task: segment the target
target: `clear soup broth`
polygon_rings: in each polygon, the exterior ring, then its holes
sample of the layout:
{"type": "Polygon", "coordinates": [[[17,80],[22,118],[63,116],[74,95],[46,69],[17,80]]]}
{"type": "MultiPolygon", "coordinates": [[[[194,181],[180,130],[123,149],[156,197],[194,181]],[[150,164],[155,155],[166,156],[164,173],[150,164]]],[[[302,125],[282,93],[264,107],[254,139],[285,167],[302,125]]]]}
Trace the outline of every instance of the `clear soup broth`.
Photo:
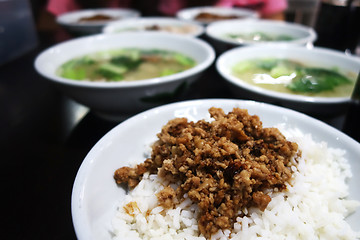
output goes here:
{"type": "Polygon", "coordinates": [[[266,42],[285,41],[290,41],[295,40],[295,38],[289,35],[283,34],[271,34],[263,32],[254,32],[250,33],[231,33],[224,35],[224,38],[236,41],[240,43],[249,42],[266,42]]]}
{"type": "Polygon", "coordinates": [[[131,81],[161,77],[181,72],[194,67],[196,64],[195,60],[180,53],[171,51],[155,49],[144,49],[128,48],[126,49],[122,49],[107,51],[93,53],[76,58],[70,60],[61,65],[57,71],[57,75],[66,78],[76,80],[83,80],[99,82],[131,81]]]}
{"type": "Polygon", "coordinates": [[[245,82],[268,90],[277,91],[282,93],[302,95],[316,97],[349,97],[351,94],[355,84],[356,74],[352,73],[343,74],[336,68],[327,69],[323,68],[308,66],[302,63],[285,59],[252,59],[239,62],[232,69],[232,74],[241,80],[245,82]]]}

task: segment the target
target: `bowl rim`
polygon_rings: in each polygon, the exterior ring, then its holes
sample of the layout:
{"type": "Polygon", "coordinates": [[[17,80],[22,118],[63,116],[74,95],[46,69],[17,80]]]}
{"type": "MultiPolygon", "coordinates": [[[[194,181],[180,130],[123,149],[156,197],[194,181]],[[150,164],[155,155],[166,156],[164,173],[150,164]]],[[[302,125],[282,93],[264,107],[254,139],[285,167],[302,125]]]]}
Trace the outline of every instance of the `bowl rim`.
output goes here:
{"type": "MultiPolygon", "coordinates": [[[[240,88],[244,89],[253,93],[279,100],[285,100],[289,102],[303,103],[324,104],[346,103],[351,100],[351,96],[347,97],[320,97],[312,96],[296,95],[269,90],[256,86],[247,83],[230,74],[229,69],[225,67],[224,62],[232,55],[241,55],[241,53],[246,51],[255,52],[253,51],[263,52],[270,49],[272,50],[276,49],[278,52],[283,51],[297,51],[303,53],[317,54],[318,53],[336,57],[340,60],[349,60],[359,64],[359,72],[360,70],[360,58],[356,57],[357,56],[348,55],[343,52],[337,50],[320,47],[306,47],[288,44],[280,44],[276,45],[247,46],[240,47],[236,47],[221,54],[217,59],[215,64],[217,71],[227,82],[240,88]]],[[[250,58],[245,58],[244,60],[250,58]]]]}
{"type": "Polygon", "coordinates": [[[195,21],[179,19],[179,18],[163,16],[164,17],[159,17],[145,16],[147,17],[132,18],[116,21],[110,23],[105,26],[102,31],[104,33],[110,34],[114,34],[118,33],[115,30],[122,27],[131,26],[142,26],[150,23],[160,25],[166,25],[167,23],[172,24],[178,24],[179,26],[184,25],[190,25],[196,27],[196,31],[193,33],[185,34],[181,34],[179,35],[190,36],[197,36],[195,37],[202,35],[205,31],[205,27],[199,23],[195,21]]]}
{"type": "Polygon", "coordinates": [[[115,21],[120,21],[118,20],[103,21],[89,22],[81,22],[83,23],[68,21],[68,18],[77,17],[78,18],[85,15],[90,15],[98,13],[108,13],[117,14],[120,16],[125,13],[131,14],[130,15],[130,16],[125,18],[125,19],[132,18],[136,18],[140,16],[141,14],[138,10],[130,8],[95,8],[91,9],[86,9],[76,10],[64,13],[56,17],[56,22],[61,25],[65,26],[74,27],[93,27],[106,25],[108,23],[115,21]]]}
{"type": "Polygon", "coordinates": [[[107,132],[93,145],[84,158],[76,174],[73,184],[71,196],[71,211],[74,229],[78,239],[93,239],[91,235],[91,228],[89,225],[85,216],[84,207],[82,204],[84,193],[84,181],[85,183],[87,173],[93,168],[94,159],[102,150],[104,145],[106,145],[114,136],[118,135],[118,132],[133,122],[139,119],[145,119],[155,114],[159,114],[170,110],[175,111],[179,108],[192,107],[200,107],[204,105],[216,105],[216,103],[223,104],[228,104],[235,105],[235,103],[246,105],[246,110],[250,106],[256,108],[262,109],[266,108],[271,110],[280,111],[286,116],[290,116],[295,118],[307,125],[310,124],[321,129],[321,131],[325,131],[332,136],[338,136],[332,141],[345,141],[344,145],[348,145],[350,149],[359,149],[360,143],[334,127],[320,120],[295,110],[267,103],[250,100],[215,98],[213,99],[204,99],[188,100],[167,104],[144,111],[133,116],[118,124],[107,132]]]}
{"type": "MultiPolygon", "coordinates": [[[[248,18],[259,18],[259,13],[253,10],[245,8],[235,7],[229,8],[231,7],[217,6],[196,6],[198,7],[194,7],[184,8],[180,10],[175,14],[177,18],[181,19],[188,20],[196,21],[193,16],[192,17],[192,14],[190,18],[183,17],[188,13],[192,13],[193,12],[195,14],[204,11],[209,11],[213,12],[220,11],[224,11],[228,13],[231,13],[236,14],[240,16],[244,16],[248,18]]],[[[203,24],[205,23],[201,21],[197,21],[198,22],[203,24]]]]}
{"type": "Polygon", "coordinates": [[[298,23],[292,22],[281,21],[260,19],[232,19],[230,20],[222,20],[213,22],[208,25],[205,29],[205,34],[209,37],[220,42],[237,46],[242,45],[258,45],[287,43],[288,44],[302,44],[313,43],[317,39],[317,35],[316,31],[312,28],[298,23]],[[307,36],[288,41],[256,42],[246,41],[240,43],[230,39],[224,38],[220,36],[216,33],[216,29],[221,28],[221,26],[227,25],[230,24],[235,27],[238,26],[248,25],[252,26],[256,25],[265,26],[270,26],[280,28],[284,28],[298,30],[307,34],[307,36]]]}
{"type": "MultiPolygon", "coordinates": [[[[34,66],[38,73],[50,81],[64,85],[76,87],[99,88],[103,89],[116,88],[127,88],[146,87],[166,83],[175,82],[186,77],[190,77],[203,71],[211,65],[215,60],[215,50],[205,41],[197,38],[193,38],[167,33],[137,32],[128,32],[130,33],[116,34],[96,34],[77,38],[60,43],[50,47],[41,52],[35,59],[34,66]],[[176,39],[197,45],[199,48],[203,48],[207,54],[206,58],[195,66],[185,71],[162,77],[152,78],[135,81],[105,82],[79,81],[60,77],[53,73],[49,74],[43,71],[41,64],[41,59],[55,52],[60,48],[66,45],[89,40],[97,41],[116,38],[124,38],[125,34],[128,37],[134,37],[141,38],[145,36],[151,38],[163,38],[167,40],[172,40],[176,39]]],[[[92,51],[96,53],[96,50],[92,51]]]]}

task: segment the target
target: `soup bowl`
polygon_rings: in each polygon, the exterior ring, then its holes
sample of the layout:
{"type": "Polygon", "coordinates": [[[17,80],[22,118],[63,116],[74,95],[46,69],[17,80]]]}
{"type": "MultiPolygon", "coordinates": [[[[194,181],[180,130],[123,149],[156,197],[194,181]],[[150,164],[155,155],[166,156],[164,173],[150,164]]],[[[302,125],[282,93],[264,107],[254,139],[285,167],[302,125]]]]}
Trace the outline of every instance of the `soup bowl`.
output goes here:
{"type": "Polygon", "coordinates": [[[120,20],[132,18],[136,18],[140,16],[140,12],[134,9],[117,9],[102,8],[98,9],[88,9],[69,12],[59,15],[56,19],[57,23],[63,27],[73,35],[82,35],[97,34],[102,32],[103,27],[109,23],[120,20]]]}
{"type": "Polygon", "coordinates": [[[139,31],[165,32],[187,36],[193,37],[197,37],[201,36],[204,32],[204,27],[200,24],[195,22],[182,20],[174,18],[166,17],[141,17],[143,18],[131,19],[123,20],[114,22],[109,24],[103,29],[103,33],[114,34],[119,33],[139,31]]]}
{"type": "Polygon", "coordinates": [[[305,47],[289,45],[269,45],[267,46],[256,46],[238,47],[227,51],[219,56],[216,63],[216,69],[230,87],[230,90],[236,97],[261,101],[277,104],[310,114],[319,115],[335,115],[345,111],[350,101],[351,91],[348,95],[339,97],[330,95],[319,97],[316,93],[303,95],[299,93],[286,93],[267,89],[262,86],[250,83],[242,77],[238,77],[234,75],[234,66],[241,66],[242,62],[250,60],[265,59],[277,59],[288,60],[300,63],[313,68],[320,68],[333,70],[348,77],[352,81],[349,86],[353,87],[360,69],[360,58],[348,55],[342,52],[330,49],[315,47],[305,47]]]}
{"type": "Polygon", "coordinates": [[[182,9],[176,13],[176,17],[183,20],[188,20],[195,21],[204,25],[210,24],[210,23],[231,17],[237,19],[248,19],[259,18],[259,14],[255,11],[243,8],[234,8],[214,6],[202,6],[196,7],[186,8],[182,9]],[[208,15],[204,18],[200,18],[202,14],[208,15]]]}
{"type": "Polygon", "coordinates": [[[308,44],[313,44],[317,37],[317,35],[313,28],[305,26],[300,24],[280,21],[271,20],[249,19],[245,19],[239,20],[235,19],[233,20],[225,20],[212,23],[207,26],[205,32],[211,43],[217,51],[222,52],[229,49],[240,46],[275,44],[291,44],[304,46],[308,44]]]}
{"type": "Polygon", "coordinates": [[[96,113],[102,116],[115,119],[119,116],[126,114],[131,114],[165,103],[170,102],[183,93],[191,83],[198,79],[205,70],[213,63],[215,56],[214,51],[210,45],[199,39],[163,33],[143,33],[106,34],[102,34],[83,37],[61,43],[47,49],[38,55],[34,63],[36,71],[47,79],[67,95],[79,103],[88,107],[96,113]],[[74,80],[61,77],[57,74],[59,67],[64,63],[77,57],[91,53],[125,48],[152,49],[157,49],[177,52],[185,55],[191,58],[196,62],[195,66],[184,71],[165,76],[135,81],[103,82],[84,81],[74,80]]]}

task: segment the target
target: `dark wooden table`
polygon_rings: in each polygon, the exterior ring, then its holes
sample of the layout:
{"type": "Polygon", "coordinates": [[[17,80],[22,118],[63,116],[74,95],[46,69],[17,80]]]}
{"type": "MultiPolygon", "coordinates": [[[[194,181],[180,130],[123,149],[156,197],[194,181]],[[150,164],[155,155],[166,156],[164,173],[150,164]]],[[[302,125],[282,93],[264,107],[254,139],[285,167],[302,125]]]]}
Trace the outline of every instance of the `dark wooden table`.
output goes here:
{"type": "MultiPolygon", "coordinates": [[[[76,239],[71,216],[71,195],[73,182],[80,164],[93,145],[107,132],[119,123],[106,121],[96,116],[87,108],[66,97],[47,81],[38,75],[33,66],[34,60],[38,53],[55,42],[49,41],[47,37],[39,35],[39,44],[37,48],[26,54],[12,61],[0,66],[0,121],[1,179],[2,197],[5,201],[3,205],[2,222],[0,235],[2,239],[76,239]]],[[[207,98],[233,98],[224,82],[217,73],[212,65],[202,77],[180,100],[207,98]]],[[[345,115],[329,117],[323,117],[319,119],[341,130],[345,115]]]]}

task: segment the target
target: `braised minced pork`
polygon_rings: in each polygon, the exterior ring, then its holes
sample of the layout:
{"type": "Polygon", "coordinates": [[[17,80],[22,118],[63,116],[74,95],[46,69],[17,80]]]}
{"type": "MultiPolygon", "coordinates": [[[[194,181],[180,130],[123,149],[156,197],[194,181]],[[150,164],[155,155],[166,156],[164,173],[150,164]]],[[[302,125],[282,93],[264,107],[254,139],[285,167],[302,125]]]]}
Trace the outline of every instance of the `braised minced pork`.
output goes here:
{"type": "Polygon", "coordinates": [[[153,145],[151,158],[133,168],[123,167],[115,171],[114,178],[118,184],[126,183],[132,188],[136,186],[145,172],[156,173],[170,182],[179,184],[176,190],[168,186],[157,194],[160,205],[166,208],[172,208],[186,195],[199,206],[198,224],[200,232],[208,239],[220,229],[232,229],[233,225],[241,210],[248,207],[257,207],[263,211],[272,199],[265,193],[272,189],[282,190],[286,189],[285,183],[291,179],[291,159],[297,154],[298,148],[297,144],[286,140],[277,128],[263,128],[259,117],[255,115],[249,115],[247,110],[235,108],[226,115],[222,109],[214,108],[209,109],[210,116],[216,120],[209,122],[202,120],[195,122],[188,122],[186,118],[177,118],[169,121],[158,135],[158,139],[153,145]]]}

